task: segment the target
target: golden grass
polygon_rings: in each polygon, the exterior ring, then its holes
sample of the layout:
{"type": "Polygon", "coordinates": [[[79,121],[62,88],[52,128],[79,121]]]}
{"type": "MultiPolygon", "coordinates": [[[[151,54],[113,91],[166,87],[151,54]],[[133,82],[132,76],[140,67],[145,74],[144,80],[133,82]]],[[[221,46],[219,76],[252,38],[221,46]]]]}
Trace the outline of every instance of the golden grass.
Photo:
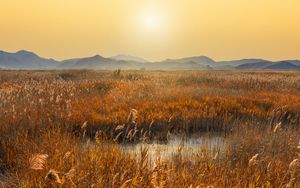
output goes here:
{"type": "Polygon", "coordinates": [[[300,120],[300,77],[299,72],[137,72],[77,71],[49,72],[39,71],[0,71],[0,78],[0,155],[0,186],[9,187],[289,187],[300,187],[300,142],[299,130],[300,120]],[[175,156],[167,159],[149,159],[147,148],[141,148],[139,155],[132,155],[123,151],[119,144],[127,143],[148,142],[156,140],[167,142],[170,134],[189,135],[207,131],[212,132],[219,132],[226,136],[226,147],[222,153],[210,154],[207,148],[200,147],[197,154],[187,157],[183,156],[180,148],[175,156]]]}

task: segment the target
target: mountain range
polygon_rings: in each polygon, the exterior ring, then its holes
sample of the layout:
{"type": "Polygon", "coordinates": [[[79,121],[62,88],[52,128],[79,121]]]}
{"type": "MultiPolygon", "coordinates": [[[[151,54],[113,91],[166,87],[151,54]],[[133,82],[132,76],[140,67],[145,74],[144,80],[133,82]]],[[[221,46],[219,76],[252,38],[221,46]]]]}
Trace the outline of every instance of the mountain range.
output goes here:
{"type": "Polygon", "coordinates": [[[300,60],[269,61],[262,59],[246,59],[227,61],[216,61],[206,56],[198,56],[175,59],[167,59],[163,61],[155,62],[151,62],[139,57],[127,55],[118,55],[107,58],[99,55],[88,57],[69,59],[61,61],[41,57],[32,52],[22,50],[15,53],[0,51],[0,69],[13,69],[40,70],[59,69],[57,70],[66,69],[84,69],[107,70],[114,70],[118,69],[129,70],[198,70],[300,70],[300,60]]]}

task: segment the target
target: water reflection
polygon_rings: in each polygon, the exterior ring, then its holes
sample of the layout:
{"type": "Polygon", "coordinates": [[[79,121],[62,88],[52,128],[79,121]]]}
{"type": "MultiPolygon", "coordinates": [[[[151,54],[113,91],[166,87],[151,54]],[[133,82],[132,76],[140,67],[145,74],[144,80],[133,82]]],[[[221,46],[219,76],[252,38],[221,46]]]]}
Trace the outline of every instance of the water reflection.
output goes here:
{"type": "Polygon", "coordinates": [[[204,135],[196,135],[186,138],[178,136],[172,136],[169,140],[167,144],[157,142],[151,143],[147,143],[129,144],[121,145],[124,152],[129,154],[139,156],[142,148],[148,148],[148,155],[150,159],[156,159],[157,157],[161,157],[161,159],[165,159],[173,157],[180,151],[183,158],[187,158],[200,153],[201,152],[201,148],[205,148],[209,154],[213,156],[217,153],[222,153],[224,150],[226,142],[224,137],[220,135],[215,135],[208,134],[204,135]]]}

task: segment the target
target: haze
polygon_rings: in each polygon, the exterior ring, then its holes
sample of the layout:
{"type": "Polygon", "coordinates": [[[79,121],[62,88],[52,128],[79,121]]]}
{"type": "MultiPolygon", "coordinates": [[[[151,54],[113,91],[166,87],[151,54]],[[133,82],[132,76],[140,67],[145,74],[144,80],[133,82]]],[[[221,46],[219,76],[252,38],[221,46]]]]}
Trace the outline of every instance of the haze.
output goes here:
{"type": "Polygon", "coordinates": [[[300,59],[300,1],[294,0],[263,0],[242,1],[232,0],[154,0],[150,1],[134,0],[53,0],[49,1],[29,0],[1,0],[0,5],[1,18],[0,43],[0,50],[15,51],[24,49],[36,52],[45,57],[53,57],[57,59],[66,59],[70,57],[79,57],[99,54],[107,57],[118,54],[129,54],[139,56],[152,61],[168,58],[174,58],[198,55],[206,55],[218,60],[234,59],[255,57],[273,60],[290,59],[300,59]]]}

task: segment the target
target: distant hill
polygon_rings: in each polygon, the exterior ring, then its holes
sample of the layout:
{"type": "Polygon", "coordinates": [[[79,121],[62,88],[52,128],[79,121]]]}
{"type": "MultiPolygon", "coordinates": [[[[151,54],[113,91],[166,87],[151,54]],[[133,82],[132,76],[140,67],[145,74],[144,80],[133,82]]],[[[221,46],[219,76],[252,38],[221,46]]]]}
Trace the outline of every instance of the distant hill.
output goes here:
{"type": "Polygon", "coordinates": [[[220,64],[213,66],[213,70],[234,70],[235,68],[235,66],[229,65],[221,65],[223,64],[219,65],[220,64]]]}
{"type": "Polygon", "coordinates": [[[49,69],[54,67],[57,65],[57,61],[50,59],[43,58],[37,55],[32,52],[22,50],[15,53],[11,53],[2,51],[0,51],[0,67],[7,69],[49,69]]]}
{"type": "Polygon", "coordinates": [[[244,64],[260,63],[261,62],[269,62],[269,61],[262,59],[243,59],[239,60],[225,61],[220,61],[216,63],[219,65],[226,66],[224,65],[235,66],[233,67],[238,66],[244,64]]]}
{"type": "Polygon", "coordinates": [[[148,63],[143,65],[143,69],[144,68],[147,70],[206,70],[210,69],[209,65],[202,65],[192,61],[187,62],[183,63],[184,62],[168,61],[162,61],[164,62],[148,63]]]}
{"type": "Polygon", "coordinates": [[[247,63],[236,66],[235,68],[239,70],[252,70],[263,69],[267,67],[268,66],[273,64],[272,62],[264,61],[261,62],[247,63]]]}
{"type": "Polygon", "coordinates": [[[286,61],[282,61],[274,63],[273,64],[266,67],[264,67],[264,69],[273,70],[300,70],[300,66],[298,66],[290,62],[286,61]]]}
{"type": "Polygon", "coordinates": [[[97,69],[106,70],[125,69],[137,69],[141,68],[140,63],[136,62],[120,60],[110,59],[112,58],[106,58],[99,55],[94,56],[82,58],[72,59],[62,61],[60,65],[56,68],[61,69],[97,69]]]}
{"type": "Polygon", "coordinates": [[[286,61],[298,66],[300,66],[300,60],[286,60],[286,61]]]}
{"type": "Polygon", "coordinates": [[[70,59],[62,61],[58,68],[69,68],[78,69],[82,69],[87,67],[96,68],[102,65],[101,64],[101,63],[105,64],[103,63],[110,62],[103,57],[99,55],[97,55],[90,57],[78,58],[74,59],[70,59]]]}
{"type": "Polygon", "coordinates": [[[275,62],[273,62],[261,59],[245,59],[229,61],[223,61],[217,62],[206,56],[199,56],[187,57],[176,59],[168,59],[158,62],[149,62],[142,58],[128,55],[119,55],[108,58],[98,55],[88,57],[68,59],[67,60],[59,61],[52,59],[43,58],[32,52],[22,50],[15,53],[0,51],[0,69],[52,69],[84,69],[107,70],[114,70],[118,69],[129,70],[163,70],[167,71],[172,70],[300,70],[300,60],[290,60],[275,62]]]}
{"type": "Polygon", "coordinates": [[[112,59],[120,61],[133,61],[143,63],[149,62],[148,61],[142,58],[134,56],[120,54],[115,56],[110,57],[110,59],[112,59]]]}
{"type": "Polygon", "coordinates": [[[298,66],[292,63],[287,61],[273,62],[269,62],[263,61],[265,62],[250,63],[242,64],[236,67],[236,69],[241,70],[299,70],[300,68],[300,66],[298,66]]]}
{"type": "Polygon", "coordinates": [[[212,59],[206,56],[196,56],[192,57],[188,57],[177,59],[167,59],[159,63],[170,63],[174,62],[179,63],[191,63],[191,62],[202,65],[206,66],[207,65],[214,65],[216,62],[212,59]]]}

